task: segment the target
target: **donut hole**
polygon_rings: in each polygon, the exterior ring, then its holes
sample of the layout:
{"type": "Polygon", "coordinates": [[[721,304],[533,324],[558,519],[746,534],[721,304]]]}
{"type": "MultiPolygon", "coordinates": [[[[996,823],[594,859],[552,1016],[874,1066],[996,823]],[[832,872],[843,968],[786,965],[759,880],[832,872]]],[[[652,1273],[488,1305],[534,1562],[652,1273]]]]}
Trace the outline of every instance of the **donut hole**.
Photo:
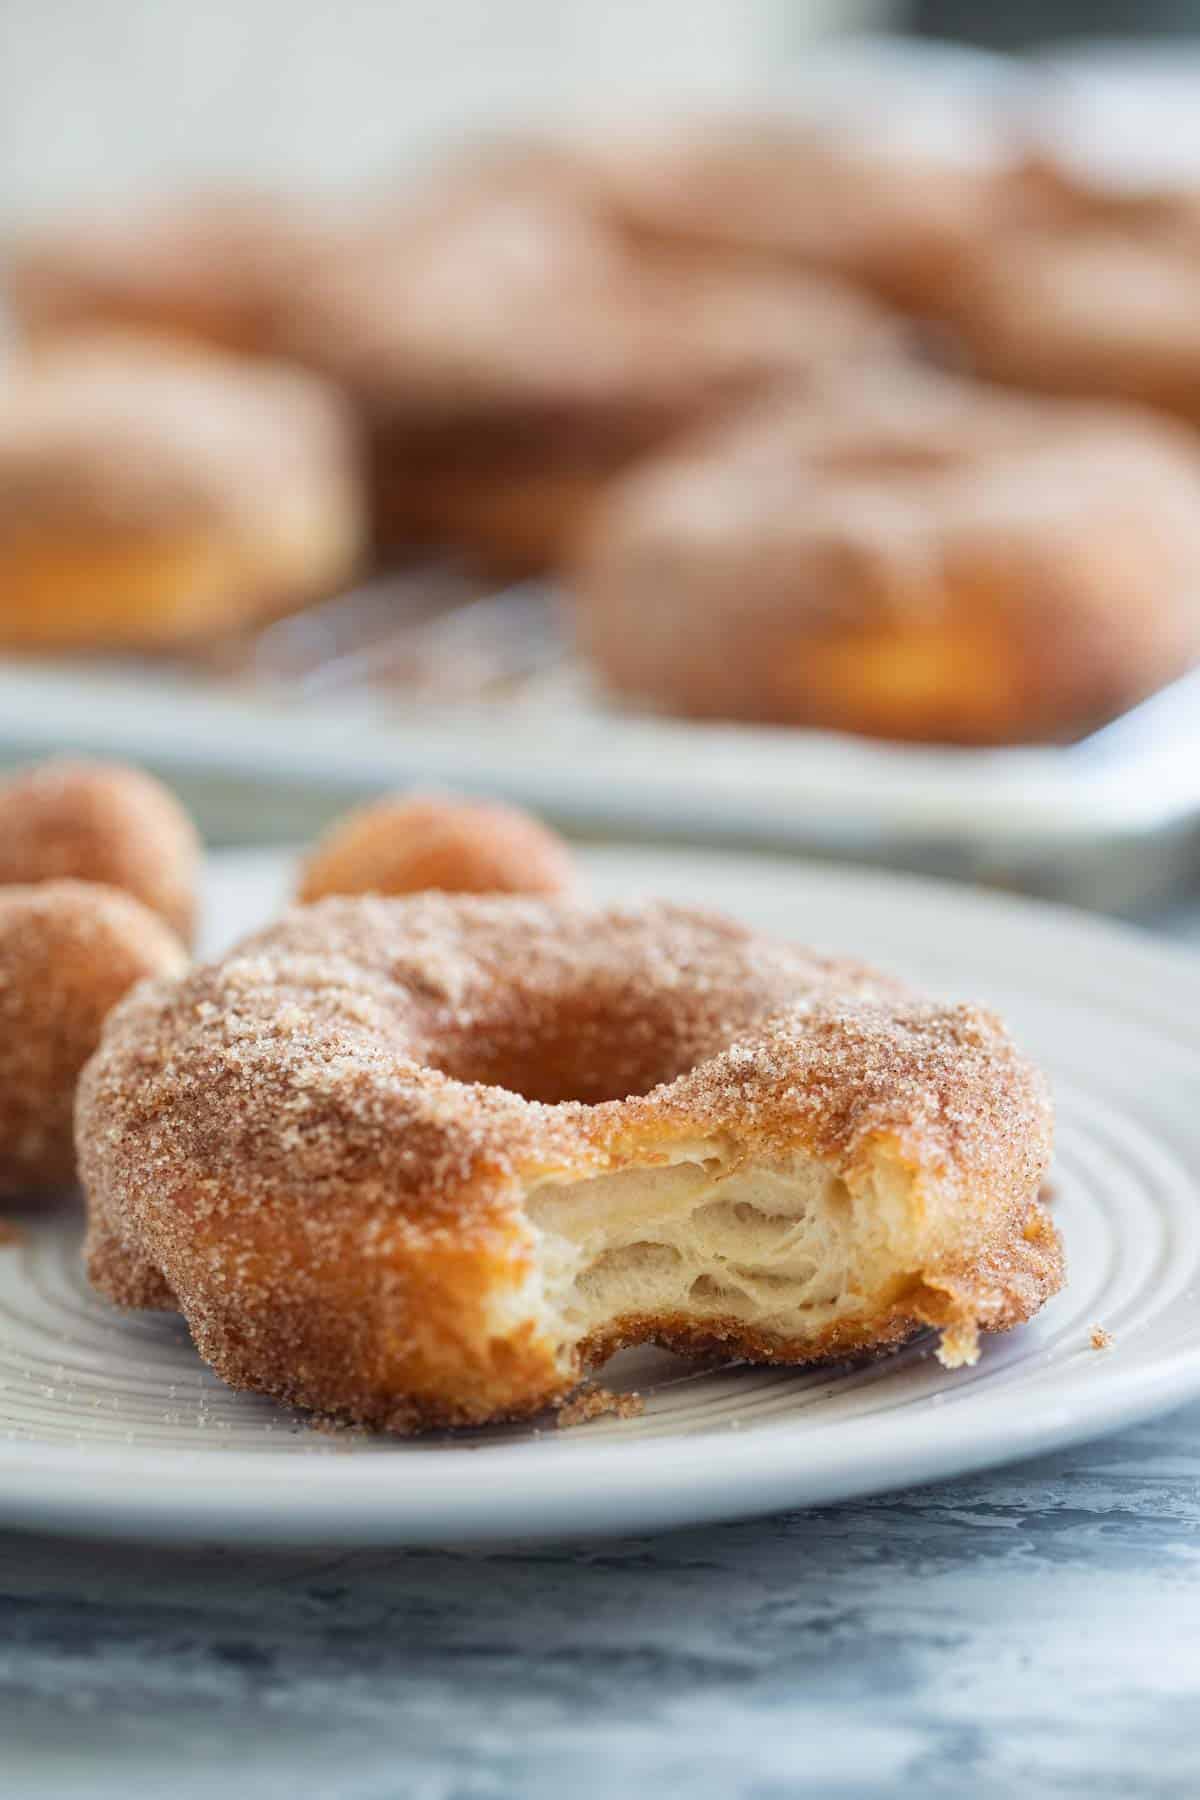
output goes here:
{"type": "Polygon", "coordinates": [[[542,995],[523,997],[521,1005],[506,1005],[502,1018],[475,1020],[453,1035],[442,1033],[428,1060],[456,1080],[502,1088],[529,1101],[547,1104],[577,1103],[594,1105],[646,1095],[659,1086],[673,1082],[723,1046],[721,1041],[699,1041],[668,994],[617,994],[609,1005],[579,1004],[568,992],[555,1004],[542,995]]]}
{"type": "Polygon", "coordinates": [[[761,1332],[765,1340],[821,1331],[894,1297],[909,1245],[916,1259],[917,1210],[911,1204],[911,1178],[899,1167],[885,1163],[855,1196],[837,1173],[816,1158],[795,1154],[778,1163],[750,1163],[719,1143],[685,1147],[672,1164],[623,1170],[582,1181],[543,1184],[528,1197],[525,1208],[536,1233],[545,1300],[566,1348],[601,1357],[622,1342],[651,1338],[683,1349],[736,1330],[761,1332]]]}

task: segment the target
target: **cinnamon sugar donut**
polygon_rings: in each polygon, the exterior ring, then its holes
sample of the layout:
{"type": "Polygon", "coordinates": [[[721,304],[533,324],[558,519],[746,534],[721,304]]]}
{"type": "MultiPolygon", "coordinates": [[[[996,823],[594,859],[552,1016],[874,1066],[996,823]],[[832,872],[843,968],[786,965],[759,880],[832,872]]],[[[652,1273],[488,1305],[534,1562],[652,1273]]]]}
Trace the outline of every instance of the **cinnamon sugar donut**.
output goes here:
{"type": "Polygon", "coordinates": [[[618,1347],[642,1341],[768,1362],[795,1363],[894,1346],[927,1323],[939,1328],[948,1365],[974,1360],[979,1330],[1003,1330],[1029,1317],[1062,1282],[1061,1245],[1037,1199],[1052,1141],[1046,1086],[991,1014],[923,1000],[871,971],[758,937],[723,918],[664,904],[599,911],[563,900],[430,896],[333,900],[297,910],[214,965],[142,989],[115,1014],[82,1081],[76,1126],[89,1207],[88,1266],[93,1283],[118,1305],[179,1307],[201,1354],[231,1384],[395,1431],[527,1415],[558,1399],[618,1347]]]}
{"type": "Polygon", "coordinates": [[[253,190],[160,196],[91,207],[85,216],[66,217],[14,235],[4,247],[4,286],[14,320],[29,341],[41,344],[87,329],[113,327],[169,335],[237,351],[271,354],[280,295],[337,240],[332,209],[312,200],[253,190]]]}
{"type": "Polygon", "coordinates": [[[336,823],[315,848],[302,869],[297,898],[310,903],[330,895],[372,893],[397,896],[432,890],[455,893],[563,894],[575,886],[575,872],[567,844],[537,818],[515,807],[442,796],[398,795],[360,807],[336,823]]]}
{"type": "Polygon", "coordinates": [[[1200,301],[1200,193],[1124,193],[1091,185],[1048,162],[1031,160],[1008,207],[998,211],[963,263],[947,310],[979,371],[993,378],[1054,393],[1131,400],[1200,424],[1200,336],[1195,328],[1200,301]]]}
{"type": "Polygon", "coordinates": [[[30,1194],[69,1184],[75,1165],[72,1123],[75,1088],[80,1071],[97,1046],[105,1016],[133,985],[150,975],[179,975],[188,961],[180,943],[161,919],[128,894],[92,883],[59,881],[0,889],[0,1196],[30,1194]]]}
{"type": "Polygon", "coordinates": [[[194,824],[169,789],[142,770],[119,764],[57,758],[22,771],[0,785],[0,887],[68,878],[104,884],[130,893],[167,921],[185,943],[190,943],[195,928],[196,894],[201,847],[194,824]]]}
{"type": "Polygon", "coordinates": [[[831,380],[775,402],[629,476],[596,518],[574,574],[578,635],[606,682],[622,694],[687,716],[821,727],[902,739],[987,744],[1070,737],[1100,723],[1183,671],[1200,655],[1200,469],[1191,439],[1173,425],[1130,409],[1034,400],[913,372],[904,377],[831,380]]]}
{"type": "Polygon", "coordinates": [[[302,373],[145,340],[112,337],[74,341],[12,370],[0,384],[0,644],[21,649],[75,645],[163,647],[217,632],[327,592],[350,575],[362,542],[361,500],[349,426],[336,395],[302,373]]]}
{"type": "Polygon", "coordinates": [[[339,384],[367,424],[378,533],[387,546],[449,541],[503,567],[541,567],[553,562],[608,480],[650,445],[776,381],[836,361],[895,350],[902,337],[895,319],[845,284],[805,272],[737,267],[683,252],[634,251],[615,226],[562,187],[485,179],[473,195],[460,181],[442,205],[433,194],[322,267],[291,295],[279,328],[281,352],[339,384]]]}
{"type": "Polygon", "coordinates": [[[862,285],[889,302],[912,312],[940,311],[943,292],[986,217],[998,172],[982,163],[934,154],[911,145],[874,145],[861,134],[851,137],[822,125],[748,112],[672,117],[638,129],[581,135],[574,146],[580,165],[604,202],[631,232],[655,241],[693,244],[727,255],[752,256],[823,270],[862,285]]]}

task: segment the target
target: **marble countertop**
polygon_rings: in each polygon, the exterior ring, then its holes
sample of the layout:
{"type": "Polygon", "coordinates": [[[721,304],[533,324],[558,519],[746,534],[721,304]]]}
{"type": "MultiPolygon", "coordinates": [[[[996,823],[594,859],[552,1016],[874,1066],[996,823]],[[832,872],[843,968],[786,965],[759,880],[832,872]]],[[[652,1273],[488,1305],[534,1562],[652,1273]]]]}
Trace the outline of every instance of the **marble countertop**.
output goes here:
{"type": "Polygon", "coordinates": [[[0,1790],[24,1800],[95,1800],[133,1793],[321,1800],[571,1800],[648,1795],[786,1800],[800,1793],[856,1800],[896,1795],[1006,1800],[1017,1794],[1194,1800],[1200,1781],[1200,1405],[1081,1450],[933,1488],[756,1523],[576,1547],[515,1548],[506,1553],[288,1554],[172,1552],[0,1538],[0,1790]]]}
{"type": "MultiPolygon", "coordinates": [[[[26,1800],[116,1800],[137,1792],[187,1800],[553,1800],[686,1794],[690,1800],[787,1800],[800,1793],[863,1800],[895,1795],[1003,1800],[1020,1793],[1106,1800],[1193,1800],[1200,1791],[1200,1404],[1076,1451],[926,1489],[761,1522],[597,1544],[474,1552],[297,1554],[137,1549],[0,1535],[0,1794],[26,1800]]],[[[1200,907],[1159,923],[1200,939],[1200,907]]]]}

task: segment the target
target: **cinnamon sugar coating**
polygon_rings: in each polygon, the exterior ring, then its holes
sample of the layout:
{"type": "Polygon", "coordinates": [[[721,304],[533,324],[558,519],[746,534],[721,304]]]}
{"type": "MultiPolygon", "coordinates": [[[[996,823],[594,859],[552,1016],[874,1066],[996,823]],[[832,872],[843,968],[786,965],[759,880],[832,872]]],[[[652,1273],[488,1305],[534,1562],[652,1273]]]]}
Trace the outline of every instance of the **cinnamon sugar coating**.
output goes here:
{"type": "Polygon", "coordinates": [[[107,334],[73,338],[14,367],[0,414],[0,523],[8,530],[37,520],[61,529],[86,523],[111,529],[154,526],[235,527],[256,521],[279,492],[308,491],[317,483],[338,489],[346,483],[350,451],[346,414],[333,392],[303,373],[282,364],[253,362],[155,339],[107,334]]]}
{"type": "Polygon", "coordinates": [[[86,216],[63,217],[15,235],[5,248],[9,294],[16,321],[28,338],[39,343],[93,327],[115,327],[165,334],[251,353],[272,352],[273,320],[282,294],[337,239],[337,214],[332,206],[277,193],[233,190],[176,195],[90,208],[86,216]]]}
{"type": "Polygon", "coordinates": [[[491,466],[500,451],[509,465],[554,468],[561,459],[589,460],[635,450],[711,410],[827,363],[890,352],[903,340],[897,321],[852,288],[816,274],[730,266],[683,252],[633,256],[597,222],[560,203],[518,196],[443,228],[427,242],[366,245],[297,298],[294,352],[303,362],[345,385],[398,450],[444,459],[448,472],[491,466]]]}
{"type": "Polygon", "coordinates": [[[575,870],[566,843],[539,820],[520,809],[500,804],[417,794],[399,795],[361,807],[334,824],[306,861],[297,898],[306,903],[336,894],[406,895],[434,889],[449,893],[516,893],[552,895],[569,891],[575,884],[575,870]]]}
{"type": "Polygon", "coordinates": [[[944,297],[944,313],[964,342],[974,367],[991,379],[1058,394],[1131,401],[1174,415],[1194,427],[1200,423],[1200,344],[1193,326],[1200,297],[1200,199],[1194,186],[1141,189],[1088,180],[1049,157],[1034,157],[1017,170],[944,297]]]}
{"type": "Polygon", "coordinates": [[[906,336],[893,316],[847,283],[809,271],[736,264],[686,249],[637,247],[570,182],[542,179],[500,157],[499,164],[445,173],[395,207],[295,287],[281,313],[278,351],[338,384],[366,421],[377,530],[387,544],[451,541],[506,566],[543,566],[556,558],[613,474],[666,437],[769,386],[828,362],[896,352],[906,336]]]}
{"type": "Polygon", "coordinates": [[[686,242],[716,253],[812,267],[850,279],[911,312],[935,311],[994,205],[998,176],[987,164],[954,160],[911,147],[870,143],[869,133],[848,134],[778,116],[718,110],[657,120],[632,131],[580,134],[572,144],[579,172],[630,230],[660,241],[686,242]]]}
{"type": "Polygon", "coordinates": [[[1057,740],[1085,733],[1183,672],[1200,657],[1200,474],[1192,441],[1178,426],[1134,408],[1018,395],[917,370],[834,373],[774,398],[642,466],[611,491],[579,547],[572,585],[581,642],[610,686],[622,693],[683,716],[835,729],[900,740],[978,744],[1057,740]]]}
{"type": "Polygon", "coordinates": [[[26,1194],[60,1187],[72,1181],[75,1167],[72,1119],[78,1073],[97,1046],[105,1016],[133,985],[150,975],[179,975],[187,961],[178,939],[159,918],[131,896],[108,887],[75,881],[49,881],[36,886],[0,887],[0,1196],[26,1194]]]}
{"type": "Polygon", "coordinates": [[[0,886],[66,879],[96,882],[127,891],[168,922],[185,943],[192,941],[201,843],[194,824],[169,789],[142,770],[119,764],[57,758],[22,771],[0,785],[0,886]]]}
{"type": "Polygon", "coordinates": [[[665,904],[600,910],[566,900],[428,896],[329,900],[301,909],[183,981],[146,985],[115,1013],[81,1085],[76,1128],[89,1209],[88,1266],[94,1285],[122,1306],[179,1306],[201,1353],[230,1384],[397,1431],[525,1414],[560,1398],[616,1345],[637,1339],[785,1362],[880,1347],[932,1322],[961,1337],[1014,1324],[1034,1311],[1062,1279],[1058,1238],[1036,1201],[1050,1148],[1051,1114],[1045,1086],[990,1014],[925,1002],[874,972],[761,938],[722,918],[665,904]],[[819,1159],[854,1191],[883,1155],[913,1183],[913,1207],[928,1220],[926,1260],[897,1274],[877,1309],[791,1342],[721,1317],[623,1315],[564,1349],[546,1326],[541,1251],[525,1202],[538,1186],[669,1164],[676,1149],[701,1141],[736,1167],[804,1154],[819,1159]]]}
{"type": "Polygon", "coordinates": [[[73,339],[14,364],[0,393],[0,642],[21,649],[67,645],[164,647],[236,627],[336,589],[351,573],[363,545],[364,524],[355,435],[349,415],[335,391],[299,370],[155,339],[113,335],[73,339]]]}

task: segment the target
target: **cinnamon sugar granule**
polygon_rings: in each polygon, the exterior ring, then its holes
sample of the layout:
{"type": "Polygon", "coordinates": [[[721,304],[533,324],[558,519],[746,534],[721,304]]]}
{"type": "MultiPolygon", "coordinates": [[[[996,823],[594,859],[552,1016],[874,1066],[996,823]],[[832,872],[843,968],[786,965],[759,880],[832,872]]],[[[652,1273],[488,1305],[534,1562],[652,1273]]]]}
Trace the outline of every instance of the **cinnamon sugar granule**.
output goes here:
{"type": "Polygon", "coordinates": [[[590,1387],[583,1390],[558,1408],[556,1422],[559,1429],[570,1429],[607,1415],[628,1419],[642,1416],[646,1407],[643,1398],[637,1393],[617,1393],[603,1387],[590,1387]]]}
{"type": "Polygon", "coordinates": [[[1093,1350],[1102,1351],[1111,1348],[1115,1341],[1113,1336],[1107,1329],[1096,1323],[1091,1329],[1090,1336],[1090,1345],[1093,1350]]]}

